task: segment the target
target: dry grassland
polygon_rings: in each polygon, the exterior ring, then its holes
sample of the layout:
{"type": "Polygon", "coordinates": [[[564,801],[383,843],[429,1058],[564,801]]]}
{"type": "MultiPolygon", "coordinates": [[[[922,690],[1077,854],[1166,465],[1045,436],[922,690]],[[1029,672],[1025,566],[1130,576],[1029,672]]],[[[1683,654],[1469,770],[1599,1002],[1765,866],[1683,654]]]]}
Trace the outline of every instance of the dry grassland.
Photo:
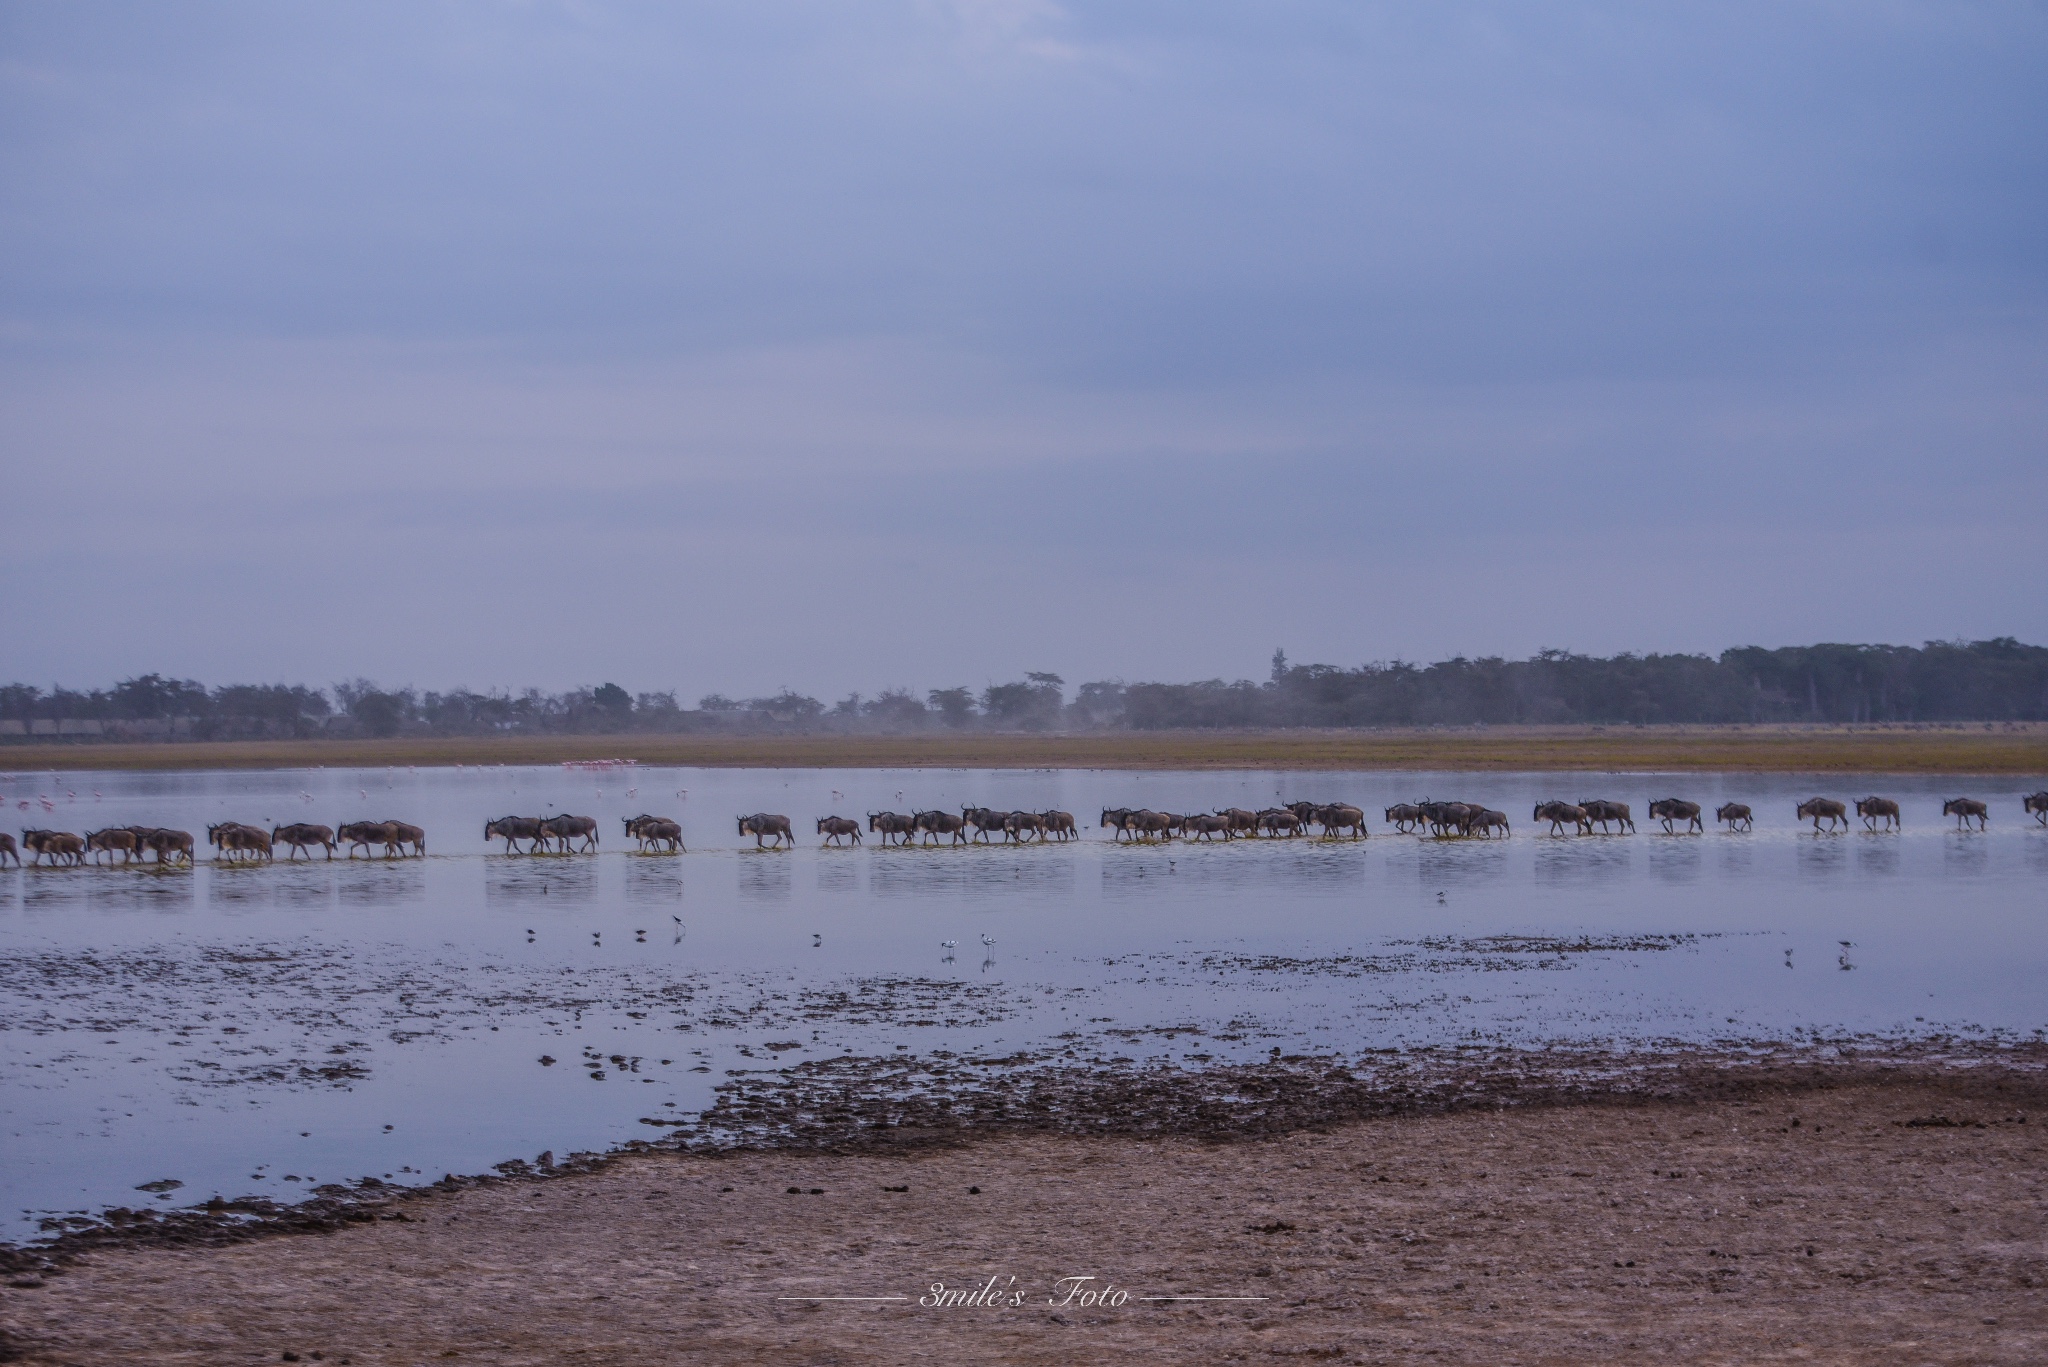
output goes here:
{"type": "Polygon", "coordinates": [[[641,735],[428,739],[46,744],[0,746],[0,767],[27,772],[52,769],[146,769],[537,765],[627,756],[647,765],[791,768],[1000,768],[1564,771],[1691,771],[2048,774],[2048,724],[1974,724],[1936,727],[1509,727],[1439,730],[1104,733],[1060,735],[972,734],[900,736],[716,736],[641,735]]]}

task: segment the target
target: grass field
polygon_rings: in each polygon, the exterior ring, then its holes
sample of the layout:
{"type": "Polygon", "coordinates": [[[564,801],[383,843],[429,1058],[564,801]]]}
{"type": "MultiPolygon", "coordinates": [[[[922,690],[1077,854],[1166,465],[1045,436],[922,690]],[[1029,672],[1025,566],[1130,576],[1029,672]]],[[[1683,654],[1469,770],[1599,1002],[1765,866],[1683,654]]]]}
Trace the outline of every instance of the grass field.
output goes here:
{"type": "Polygon", "coordinates": [[[1095,733],[1062,735],[970,734],[899,736],[709,736],[639,735],[432,739],[33,744],[0,746],[0,770],[274,768],[481,764],[532,765],[627,757],[644,764],[702,767],[784,767],[1399,770],[1868,772],[2048,775],[2048,724],[1932,726],[1518,727],[1440,730],[1095,733]]]}

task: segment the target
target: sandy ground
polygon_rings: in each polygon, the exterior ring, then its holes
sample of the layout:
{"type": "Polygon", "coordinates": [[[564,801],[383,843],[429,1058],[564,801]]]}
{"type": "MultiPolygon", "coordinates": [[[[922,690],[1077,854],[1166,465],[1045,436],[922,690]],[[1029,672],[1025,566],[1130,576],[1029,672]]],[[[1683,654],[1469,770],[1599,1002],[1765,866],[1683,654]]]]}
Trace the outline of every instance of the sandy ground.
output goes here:
{"type": "Polygon", "coordinates": [[[1933,1079],[1725,1099],[1394,1117],[1242,1144],[1026,1135],[892,1154],[631,1155],[588,1174],[422,1196],[373,1224],[218,1248],[96,1250],[38,1285],[0,1289],[6,1344],[22,1363],[491,1363],[514,1364],[785,1363],[1648,1362],[2044,1363],[2048,1354],[2048,1115],[2024,1113],[2041,1089],[1933,1079]],[[1069,1275],[1130,1292],[1127,1304],[1048,1306],[1069,1275]],[[993,1278],[1005,1298],[995,1306],[920,1306],[933,1283],[968,1292],[993,1278]],[[1243,1301],[1142,1301],[1163,1295],[1264,1297],[1243,1301]],[[905,1296],[896,1302],[823,1302],[810,1296],[905,1296]]]}
{"type": "Polygon", "coordinates": [[[627,756],[646,764],[707,767],[856,767],[1542,771],[1693,771],[2048,774],[2048,723],[1810,726],[1503,727],[1449,730],[1416,728],[1367,731],[1165,732],[1038,735],[970,733],[904,736],[748,736],[634,735],[483,738],[142,743],[8,744],[0,747],[0,766],[16,770],[254,768],[477,764],[547,764],[627,756]]]}

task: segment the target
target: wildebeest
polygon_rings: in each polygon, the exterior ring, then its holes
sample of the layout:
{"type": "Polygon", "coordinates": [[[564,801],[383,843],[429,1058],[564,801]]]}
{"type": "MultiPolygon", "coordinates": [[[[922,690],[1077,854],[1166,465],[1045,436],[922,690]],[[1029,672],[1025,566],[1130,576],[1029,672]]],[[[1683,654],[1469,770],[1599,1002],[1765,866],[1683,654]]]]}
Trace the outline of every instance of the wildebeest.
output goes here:
{"type": "Polygon", "coordinates": [[[1981,830],[1988,828],[1988,805],[1980,800],[1962,797],[1945,801],[1942,810],[1944,816],[1955,815],[1958,821],[1958,829],[1965,829],[1969,820],[1973,817],[1979,821],[1981,830]]]}
{"type": "Polygon", "coordinates": [[[326,849],[326,856],[330,861],[335,847],[334,832],[327,826],[309,823],[293,823],[274,827],[271,833],[273,844],[282,843],[292,847],[287,860],[295,860],[299,853],[308,851],[308,847],[317,845],[326,849]]]}
{"type": "Polygon", "coordinates": [[[1074,816],[1069,812],[1053,809],[1038,813],[1043,822],[1043,831],[1046,835],[1063,841],[1079,838],[1074,816]]]}
{"type": "Polygon", "coordinates": [[[1599,799],[1587,799],[1577,804],[1585,809],[1590,820],[1600,825],[1602,832],[1606,833],[1610,821],[1632,833],[1636,830],[1628,804],[1599,799]]]}
{"type": "Polygon", "coordinates": [[[2048,789],[2023,797],[2023,811],[2034,815],[2041,824],[2048,825],[2048,789]]]}
{"type": "Polygon", "coordinates": [[[542,821],[541,826],[543,847],[550,839],[560,843],[563,853],[569,853],[571,841],[580,840],[582,852],[588,852],[599,844],[598,824],[595,817],[561,814],[542,821]]]}
{"type": "Polygon", "coordinates": [[[772,841],[779,845],[785,842],[792,848],[794,841],[789,820],[785,815],[757,813],[752,815],[738,817],[738,834],[742,836],[749,834],[755,835],[758,848],[762,847],[765,841],[772,841]]]}
{"type": "Polygon", "coordinates": [[[1508,817],[1502,812],[1479,807],[1471,811],[1466,828],[1468,834],[1475,834],[1490,838],[1496,828],[1504,835],[1511,835],[1508,817]]]}
{"type": "Polygon", "coordinates": [[[1561,834],[1566,824],[1574,825],[1579,835],[1590,835],[1592,827],[1591,819],[1583,807],[1557,800],[1551,800],[1536,804],[1532,812],[1532,821],[1550,821],[1552,835],[1561,834]]]}
{"type": "Polygon", "coordinates": [[[817,820],[817,833],[826,836],[824,844],[835,844],[844,837],[849,837],[854,844],[862,843],[861,824],[854,819],[831,815],[817,820]]]}
{"type": "Polygon", "coordinates": [[[167,857],[180,858],[188,867],[193,861],[195,838],[187,831],[163,828],[139,828],[134,828],[141,847],[154,852],[157,865],[162,865],[167,857]]]}
{"type": "Polygon", "coordinates": [[[1900,808],[1896,800],[1875,796],[1856,800],[1855,807],[1857,815],[1863,818],[1868,829],[1875,830],[1881,820],[1889,828],[1896,829],[1900,827],[1900,808]]]}
{"type": "Polygon", "coordinates": [[[1132,814],[1132,809],[1103,809],[1099,819],[1099,827],[1113,830],[1113,840],[1117,840],[1129,833],[1129,819],[1132,814]]]}
{"type": "Polygon", "coordinates": [[[1227,818],[1219,814],[1204,813],[1190,815],[1184,819],[1183,832],[1193,839],[1211,841],[1217,833],[1223,834],[1227,841],[1230,837],[1230,826],[1227,818]]]}
{"type": "Polygon", "coordinates": [[[337,843],[347,846],[346,857],[353,860],[355,848],[362,847],[369,857],[372,846],[382,846],[386,858],[396,857],[398,853],[398,834],[391,822],[356,821],[342,824],[336,831],[337,843]]]}
{"type": "Polygon", "coordinates": [[[1233,807],[1220,810],[1217,814],[1225,819],[1228,824],[1226,838],[1235,838],[1240,835],[1255,836],[1258,828],[1258,818],[1256,813],[1247,809],[1233,807]]]}
{"type": "Polygon", "coordinates": [[[266,861],[272,858],[272,845],[268,832],[235,821],[208,827],[208,841],[221,851],[220,858],[232,861],[238,856],[251,861],[266,861]]]}
{"type": "Polygon", "coordinates": [[[137,855],[139,843],[134,832],[125,828],[115,828],[86,832],[84,837],[86,851],[89,858],[103,851],[111,855],[116,852],[122,853],[124,863],[132,862],[137,855]]]}
{"type": "Polygon", "coordinates": [[[1444,838],[1453,832],[1462,835],[1468,832],[1470,818],[1474,809],[1471,805],[1459,802],[1437,802],[1432,799],[1416,805],[1435,838],[1444,838]]]}
{"type": "Polygon", "coordinates": [[[1385,808],[1384,817],[1399,833],[1408,833],[1423,822],[1423,813],[1416,804],[1403,803],[1385,808]]]}
{"type": "Polygon", "coordinates": [[[74,833],[35,829],[26,829],[22,831],[21,846],[34,854],[31,862],[41,863],[46,856],[55,864],[82,864],[84,860],[84,840],[74,833]]]}
{"type": "MultiPolygon", "coordinates": [[[[420,857],[424,857],[424,830],[418,826],[396,820],[388,820],[382,823],[392,829],[396,842],[403,854],[405,845],[411,845],[413,854],[420,857]]],[[[592,825],[594,831],[595,824],[593,820],[592,825]]]]}
{"type": "Polygon", "coordinates": [[[1365,814],[1362,809],[1348,804],[1334,803],[1314,808],[1311,818],[1322,827],[1326,838],[1333,836],[1338,832],[1348,830],[1357,838],[1366,838],[1368,834],[1365,823],[1365,814]]]}
{"type": "Polygon", "coordinates": [[[911,816],[886,811],[868,814],[868,831],[882,834],[883,845],[889,845],[891,835],[898,837],[901,843],[909,843],[915,830],[915,818],[911,816]]]}
{"type": "Polygon", "coordinates": [[[1845,830],[1848,825],[1846,805],[1839,801],[1821,797],[1815,797],[1798,804],[1796,811],[1796,819],[1812,819],[1816,833],[1821,831],[1821,822],[1825,817],[1832,831],[1837,821],[1845,830]]]}
{"type": "Polygon", "coordinates": [[[1016,840],[1021,843],[1030,835],[1034,835],[1042,842],[1045,838],[1045,819],[1037,812],[1013,811],[1005,815],[1003,826],[1006,838],[1016,840]]]}
{"type": "Polygon", "coordinates": [[[1716,809],[1717,822],[1727,823],[1731,831],[1739,827],[1744,830],[1753,830],[1753,815],[1750,807],[1744,804],[1729,802],[1716,809]]]}
{"type": "Polygon", "coordinates": [[[1005,834],[1005,822],[1010,814],[985,807],[964,807],[960,813],[964,824],[974,828],[974,840],[985,843],[990,833],[1005,834]]]}
{"type": "Polygon", "coordinates": [[[1138,809],[1128,814],[1125,827],[1135,838],[1149,841],[1155,837],[1170,838],[1174,819],[1171,815],[1149,809],[1138,809]]]}
{"type": "Polygon", "coordinates": [[[672,820],[643,813],[624,822],[625,834],[634,838],[643,852],[652,847],[666,847],[668,853],[675,853],[683,850],[680,824],[672,820]]]}
{"type": "Polygon", "coordinates": [[[1300,824],[1300,829],[1305,832],[1310,824],[1315,820],[1314,814],[1320,804],[1304,801],[1281,804],[1281,806],[1295,814],[1300,824]]]}
{"type": "Polygon", "coordinates": [[[17,843],[13,835],[0,831],[0,867],[4,867],[7,858],[12,857],[17,867],[22,866],[17,843]]]}
{"type": "Polygon", "coordinates": [[[484,828],[484,835],[487,842],[492,839],[502,838],[507,842],[507,853],[519,852],[517,842],[523,840],[531,841],[530,851],[537,852],[540,848],[543,837],[542,818],[533,817],[510,816],[489,821],[484,828]]]}
{"type": "Polygon", "coordinates": [[[965,833],[966,823],[963,818],[950,812],[937,809],[913,814],[913,827],[926,844],[935,843],[941,835],[951,835],[953,844],[969,843],[965,833]]]}
{"type": "Polygon", "coordinates": [[[1302,824],[1301,817],[1285,806],[1262,810],[1257,813],[1257,829],[1267,832],[1268,838],[1286,837],[1291,838],[1299,834],[1302,824]]]}
{"type": "Polygon", "coordinates": [[[1668,798],[1653,801],[1649,804],[1648,815],[1651,820],[1660,820],[1667,834],[1675,834],[1674,822],[1685,821],[1690,832],[1703,832],[1702,810],[1699,804],[1681,799],[1668,798]]]}

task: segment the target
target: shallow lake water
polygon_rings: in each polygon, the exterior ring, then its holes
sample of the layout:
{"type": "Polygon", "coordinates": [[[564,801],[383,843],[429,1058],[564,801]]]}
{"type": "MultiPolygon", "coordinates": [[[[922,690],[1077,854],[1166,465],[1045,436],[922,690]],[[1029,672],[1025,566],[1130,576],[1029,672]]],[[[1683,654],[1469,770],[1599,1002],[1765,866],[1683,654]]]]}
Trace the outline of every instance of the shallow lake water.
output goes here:
{"type": "Polygon", "coordinates": [[[427,829],[427,857],[165,870],[29,868],[0,874],[0,1121],[7,1139],[3,1238],[33,1238],[42,1219],[107,1207],[259,1194],[278,1199],[366,1175],[402,1182],[666,1134],[656,1124],[703,1108],[729,1074],[845,1055],[1042,1056],[1177,1065],[1467,1042],[1670,1046],[1856,1035],[2041,1037],[2048,1016],[2048,831],[2021,814],[2023,784],[2007,779],[1812,776],[584,769],[496,768],[0,775],[12,825],[85,828],[401,818],[427,829]],[[1093,824],[1104,805],[1193,810],[1301,799],[1354,801],[1370,814],[1372,839],[1118,846],[1093,824]],[[1024,847],[818,849],[816,816],[969,805],[1073,811],[1081,840],[1024,847]],[[1484,801],[1514,820],[1511,839],[1435,841],[1391,833],[1379,810],[1426,796],[1484,801]],[[482,838],[489,817],[569,811],[601,818],[598,855],[509,856],[482,838]],[[1815,792],[1847,800],[1874,790],[1901,799],[1904,831],[1817,836],[1792,811],[1815,792]],[[1548,837],[1524,820],[1535,800],[1595,796],[1632,803],[1639,834],[1548,837]],[[1752,804],[1755,832],[1668,836],[1643,816],[1651,797],[1752,804]],[[645,810],[681,820],[688,854],[637,855],[620,819],[645,810]],[[788,813],[799,848],[767,853],[735,834],[736,813],[788,813]],[[1992,802],[1989,832],[1958,833],[1939,803],[1964,792],[1992,802]]]}

